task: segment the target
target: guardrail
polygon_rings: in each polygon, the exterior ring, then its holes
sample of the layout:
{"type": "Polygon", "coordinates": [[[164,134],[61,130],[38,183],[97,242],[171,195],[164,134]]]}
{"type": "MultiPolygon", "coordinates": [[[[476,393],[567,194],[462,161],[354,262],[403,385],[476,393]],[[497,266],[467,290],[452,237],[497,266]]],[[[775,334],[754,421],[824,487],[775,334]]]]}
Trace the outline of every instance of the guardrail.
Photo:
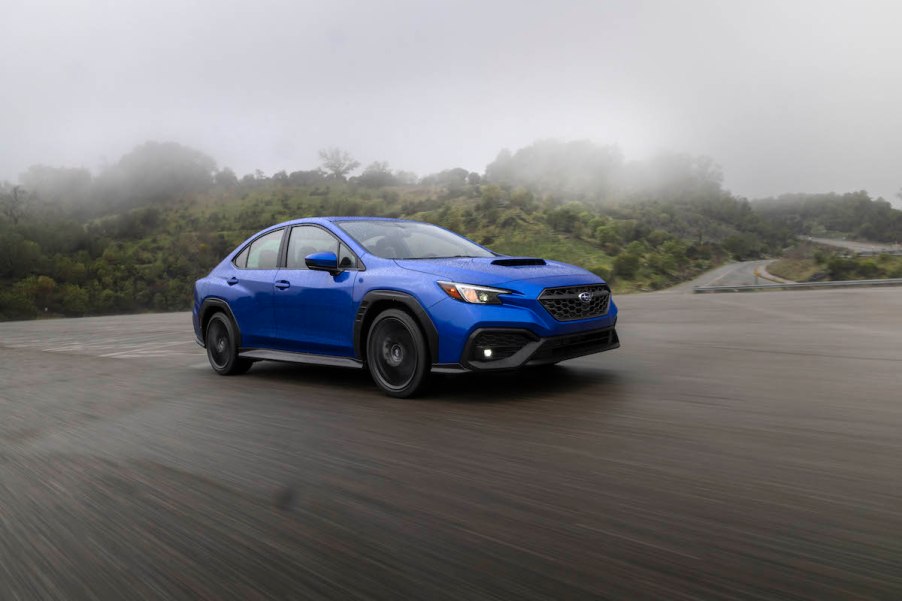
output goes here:
{"type": "Polygon", "coordinates": [[[832,281],[826,282],[803,282],[779,283],[756,285],[716,286],[697,286],[692,289],[694,293],[750,292],[765,290],[781,290],[804,289],[831,288],[873,287],[892,286],[902,286],[902,278],[895,278],[891,279],[865,280],[832,281]]]}

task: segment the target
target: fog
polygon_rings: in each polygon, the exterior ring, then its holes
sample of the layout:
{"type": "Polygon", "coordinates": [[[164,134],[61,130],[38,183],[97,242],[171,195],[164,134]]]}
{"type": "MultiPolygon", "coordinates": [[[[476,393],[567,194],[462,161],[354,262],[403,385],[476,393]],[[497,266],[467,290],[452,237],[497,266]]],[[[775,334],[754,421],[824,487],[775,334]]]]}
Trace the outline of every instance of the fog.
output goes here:
{"type": "Polygon", "coordinates": [[[34,163],[99,169],[145,140],[171,140],[197,148],[239,172],[309,169],[318,164],[318,150],[331,145],[346,149],[364,164],[378,160],[422,175],[457,165],[481,172],[503,147],[518,149],[544,137],[618,145],[627,158],[643,158],[664,150],[710,156],[723,168],[725,188],[749,197],[801,192],[866,190],[894,201],[902,183],[902,35],[902,6],[897,2],[546,2],[309,2],[268,0],[253,2],[161,0],[129,2],[13,1],[4,3],[4,33],[0,40],[0,179],[12,180],[34,163]]]}

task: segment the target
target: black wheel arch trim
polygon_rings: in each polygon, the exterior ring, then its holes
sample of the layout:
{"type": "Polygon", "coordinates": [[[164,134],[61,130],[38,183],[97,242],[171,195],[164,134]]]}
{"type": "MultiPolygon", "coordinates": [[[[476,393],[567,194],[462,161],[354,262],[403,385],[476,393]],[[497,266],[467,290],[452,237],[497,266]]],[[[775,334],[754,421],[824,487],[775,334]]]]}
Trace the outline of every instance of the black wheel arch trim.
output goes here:
{"type": "MultiPolygon", "coordinates": [[[[439,340],[437,329],[426,311],[415,297],[404,292],[388,290],[373,290],[366,294],[361,301],[355,317],[353,337],[354,343],[354,356],[361,360],[364,356],[363,343],[365,332],[363,327],[368,321],[369,312],[373,306],[382,301],[387,301],[401,305],[410,311],[422,328],[428,345],[432,363],[438,363],[439,340]]],[[[375,318],[375,314],[369,317],[375,318]]]]}
{"type": "Polygon", "coordinates": [[[241,333],[237,321],[231,308],[225,300],[216,297],[204,299],[198,312],[199,318],[200,338],[198,342],[202,347],[206,348],[204,337],[205,336],[204,325],[212,311],[217,310],[223,310],[231,320],[235,330],[236,339],[236,347],[241,349],[241,333]]]}

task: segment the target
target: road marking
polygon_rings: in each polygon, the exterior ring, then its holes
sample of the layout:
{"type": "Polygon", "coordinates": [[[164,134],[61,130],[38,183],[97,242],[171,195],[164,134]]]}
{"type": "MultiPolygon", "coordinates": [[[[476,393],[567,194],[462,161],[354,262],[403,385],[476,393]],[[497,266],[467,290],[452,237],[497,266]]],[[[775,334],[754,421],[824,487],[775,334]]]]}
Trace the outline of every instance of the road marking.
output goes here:
{"type": "Polygon", "coordinates": [[[153,354],[168,353],[171,351],[160,351],[161,347],[172,347],[172,346],[188,344],[188,340],[166,343],[147,343],[135,346],[121,351],[99,355],[102,357],[113,358],[127,355],[131,357],[152,355],[153,354]]]}

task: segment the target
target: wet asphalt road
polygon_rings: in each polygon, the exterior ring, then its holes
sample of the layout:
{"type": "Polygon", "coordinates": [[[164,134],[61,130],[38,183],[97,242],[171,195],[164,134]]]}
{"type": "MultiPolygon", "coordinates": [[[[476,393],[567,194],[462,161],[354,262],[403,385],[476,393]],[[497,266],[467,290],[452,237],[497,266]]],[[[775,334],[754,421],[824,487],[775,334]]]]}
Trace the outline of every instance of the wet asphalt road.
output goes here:
{"type": "Polygon", "coordinates": [[[691,292],[693,287],[712,286],[747,286],[772,283],[771,281],[757,275],[755,271],[766,266],[774,260],[772,259],[738,262],[725,265],[705,273],[694,280],[679,285],[664,292],[665,293],[682,292],[691,292]]]}
{"type": "Polygon", "coordinates": [[[177,314],[0,324],[0,599],[883,599],[902,599],[902,290],[853,289],[728,295],[654,294],[620,297],[622,349],[530,373],[438,379],[427,398],[401,401],[381,396],[362,372],[259,363],[245,377],[214,376],[192,339],[189,315],[177,314]]]}

